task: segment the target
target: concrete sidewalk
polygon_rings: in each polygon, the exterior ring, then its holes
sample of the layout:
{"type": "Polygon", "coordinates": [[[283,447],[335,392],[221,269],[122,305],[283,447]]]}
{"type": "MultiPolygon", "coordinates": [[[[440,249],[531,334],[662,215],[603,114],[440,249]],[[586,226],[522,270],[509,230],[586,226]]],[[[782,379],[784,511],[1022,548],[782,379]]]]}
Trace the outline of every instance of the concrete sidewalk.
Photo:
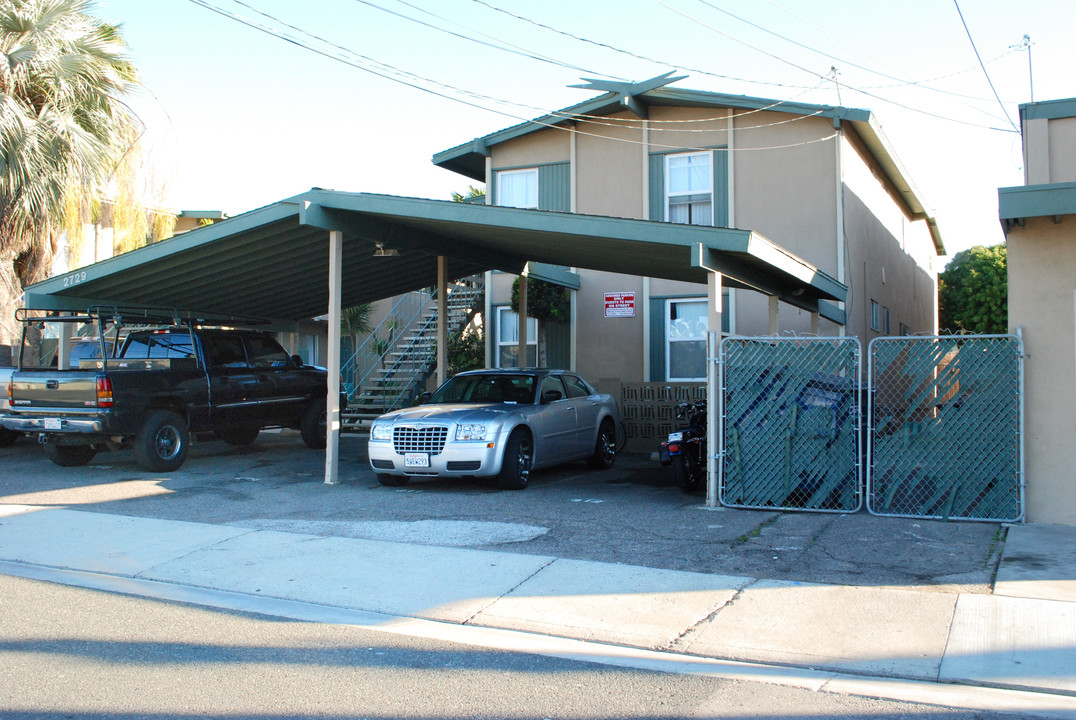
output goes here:
{"type": "Polygon", "coordinates": [[[1076,716],[1076,528],[1027,525],[1010,528],[994,595],[950,593],[906,587],[824,585],[697,573],[510,553],[303,534],[28,506],[0,505],[0,560],[24,566],[73,570],[405,618],[519,631],[681,655],[768,664],[858,676],[1013,689],[1048,695],[1047,704],[1063,716],[1076,716]]]}

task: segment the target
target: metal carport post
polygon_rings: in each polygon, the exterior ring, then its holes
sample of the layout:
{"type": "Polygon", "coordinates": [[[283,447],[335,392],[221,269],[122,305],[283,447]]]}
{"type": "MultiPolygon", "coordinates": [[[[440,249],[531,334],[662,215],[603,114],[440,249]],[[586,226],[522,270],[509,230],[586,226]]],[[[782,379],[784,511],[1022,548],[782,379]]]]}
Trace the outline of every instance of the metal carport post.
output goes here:
{"type": "MultiPolygon", "coordinates": [[[[329,230],[328,308],[327,385],[326,408],[326,446],[324,484],[334,485],[339,483],[339,443],[341,424],[340,392],[341,384],[341,298],[342,290],[343,232],[339,230],[329,230]]],[[[438,256],[437,283],[438,309],[437,342],[437,383],[442,383],[446,379],[447,353],[447,257],[438,256]]]]}

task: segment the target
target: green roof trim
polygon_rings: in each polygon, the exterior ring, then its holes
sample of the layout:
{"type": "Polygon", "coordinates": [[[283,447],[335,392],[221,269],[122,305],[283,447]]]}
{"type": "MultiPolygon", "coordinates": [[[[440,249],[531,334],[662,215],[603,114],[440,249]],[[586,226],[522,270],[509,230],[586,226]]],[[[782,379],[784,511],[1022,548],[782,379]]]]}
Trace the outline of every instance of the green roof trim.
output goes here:
{"type": "Polygon", "coordinates": [[[1040,217],[1049,217],[1076,214],[1076,182],[1061,183],[999,188],[999,217],[1002,222],[1008,224],[1027,218],[1040,217]]]}
{"type": "MultiPolygon", "coordinates": [[[[589,100],[487,135],[433,155],[433,164],[479,181],[485,181],[485,158],[489,156],[489,147],[550,127],[575,121],[579,116],[603,116],[630,109],[637,114],[645,111],[625,104],[626,91],[610,91],[589,100]]],[[[825,105],[818,105],[701,91],[686,90],[659,86],[629,95],[634,103],[641,106],[674,106],[755,110],[767,110],[798,115],[810,115],[848,121],[865,122],[871,117],[870,111],[825,105]]],[[[646,81],[638,84],[624,83],[625,87],[645,87],[655,81],[646,81]]],[[[574,86],[585,88],[598,86],[592,85],[574,86]]]]}
{"type": "Polygon", "coordinates": [[[343,232],[342,306],[350,306],[436,285],[439,255],[447,259],[449,275],[456,278],[494,269],[520,274],[529,262],[535,276],[578,288],[578,277],[563,270],[564,266],[704,283],[711,268],[723,272],[728,287],[751,287],[814,311],[822,300],[844,301],[848,288],[762,237],[749,231],[383,195],[316,190],[27,287],[27,306],[81,311],[91,304],[148,305],[154,307],[263,317],[278,323],[299,321],[325,314],[328,304],[329,231],[343,232]],[[374,257],[377,244],[399,251],[395,258],[374,257]],[[691,258],[705,251],[707,265],[694,264],[691,258]]]}
{"type": "Polygon", "coordinates": [[[1076,98],[1072,98],[1032,103],[1020,104],[1020,115],[1022,120],[1055,119],[1076,117],[1076,98]]]}

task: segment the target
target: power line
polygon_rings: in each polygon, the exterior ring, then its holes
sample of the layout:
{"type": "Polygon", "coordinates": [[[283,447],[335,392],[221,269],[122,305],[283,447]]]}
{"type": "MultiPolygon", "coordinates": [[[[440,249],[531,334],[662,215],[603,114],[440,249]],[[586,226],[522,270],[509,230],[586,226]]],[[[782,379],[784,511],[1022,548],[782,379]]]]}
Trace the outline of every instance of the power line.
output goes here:
{"type": "MultiPolygon", "coordinates": [[[[394,76],[398,74],[433,83],[454,91],[505,104],[513,103],[488,96],[484,96],[419,76],[346,49],[250,6],[241,0],[232,1],[284,26],[387,69],[381,71],[362,65],[312,46],[271,28],[215,5],[205,0],[189,0],[194,4],[267,34],[318,54],[383,78],[436,96],[532,124],[553,129],[620,143],[646,146],[660,149],[695,150],[713,149],[701,147],[696,148],[658,143],[649,143],[593,133],[540,120],[523,118],[504,111],[486,107],[462,98],[454,97],[394,76]]],[[[774,146],[741,148],[734,150],[753,151],[784,149],[827,141],[837,137],[835,133],[828,136],[807,141],[774,146]]],[[[591,122],[574,115],[563,114],[562,119],[591,122]]]]}
{"type": "Polygon", "coordinates": [[[703,69],[675,63],[669,63],[631,51],[622,49],[609,44],[576,35],[493,5],[483,0],[471,0],[475,3],[512,18],[571,39],[620,54],[629,57],[651,63],[724,80],[776,87],[790,87],[803,89],[805,86],[754,80],[710,72],[703,69]]]}
{"type": "Polygon", "coordinates": [[[1006,119],[1018,133],[1019,129],[1013,122],[1004,104],[999,97],[991,78],[986,69],[964,17],[960,8],[958,0],[954,0],[954,4],[969,40],[993,94],[1005,115],[1006,119]]]}
{"type": "MultiPolygon", "coordinates": [[[[464,35],[453,31],[389,9],[378,5],[368,0],[354,0],[366,6],[464,40],[495,49],[580,72],[600,75],[604,77],[625,81],[625,79],[556,60],[547,56],[535,53],[499,39],[495,43],[464,35]]],[[[397,0],[403,5],[430,15],[445,22],[452,22],[447,19],[402,0],[397,0]]],[[[479,32],[469,28],[465,28],[474,32],[479,32]]],[[[482,33],[478,34],[489,37],[482,33]]]]}

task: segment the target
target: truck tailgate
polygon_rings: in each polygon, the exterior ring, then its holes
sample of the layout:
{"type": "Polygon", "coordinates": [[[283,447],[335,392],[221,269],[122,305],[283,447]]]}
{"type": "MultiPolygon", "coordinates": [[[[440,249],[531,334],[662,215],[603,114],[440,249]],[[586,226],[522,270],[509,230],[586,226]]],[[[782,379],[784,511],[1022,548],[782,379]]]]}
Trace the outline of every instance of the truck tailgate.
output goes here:
{"type": "Polygon", "coordinates": [[[88,371],[16,371],[12,378],[11,410],[16,413],[29,410],[76,409],[83,409],[97,406],[97,372],[88,371]]]}

